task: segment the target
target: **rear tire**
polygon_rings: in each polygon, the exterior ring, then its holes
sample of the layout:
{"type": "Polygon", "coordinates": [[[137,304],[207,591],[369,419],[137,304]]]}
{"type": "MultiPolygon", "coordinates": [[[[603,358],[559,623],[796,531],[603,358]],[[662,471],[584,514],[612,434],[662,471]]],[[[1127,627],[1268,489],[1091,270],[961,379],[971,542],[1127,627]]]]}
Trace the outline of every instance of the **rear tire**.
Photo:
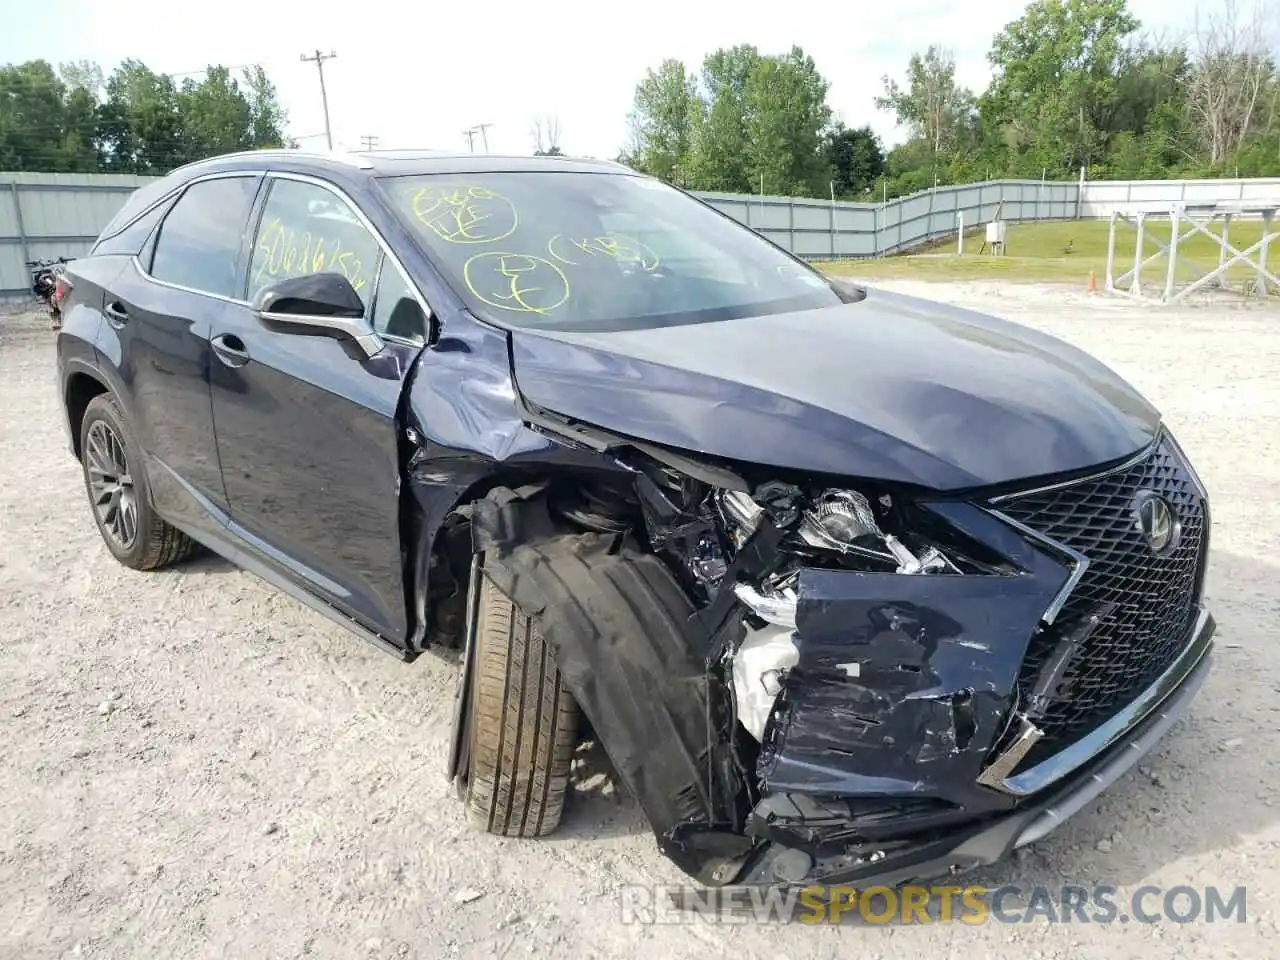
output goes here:
{"type": "Polygon", "coordinates": [[[470,824],[495,835],[532,838],[552,833],[560,822],[569,782],[570,766],[578,728],[578,706],[565,688],[553,654],[535,623],[481,572],[474,633],[473,670],[463,747],[466,763],[460,790],[470,824]]]}
{"type": "Polygon", "coordinates": [[[191,539],[158,516],[152,507],[141,450],[124,414],[111,394],[102,394],[89,401],[81,424],[80,447],[84,481],[94,519],[105,544],[115,558],[124,565],[139,570],[157,569],[185,559],[193,552],[195,545],[191,539]]]}

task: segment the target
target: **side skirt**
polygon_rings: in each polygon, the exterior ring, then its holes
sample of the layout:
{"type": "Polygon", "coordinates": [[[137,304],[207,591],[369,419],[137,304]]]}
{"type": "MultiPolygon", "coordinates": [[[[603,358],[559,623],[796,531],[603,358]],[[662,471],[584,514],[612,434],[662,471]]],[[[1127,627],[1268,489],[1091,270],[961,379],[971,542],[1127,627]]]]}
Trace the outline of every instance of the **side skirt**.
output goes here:
{"type": "Polygon", "coordinates": [[[165,518],[170,523],[213,552],[264,581],[384,652],[404,662],[411,662],[416,655],[371,631],[282,575],[262,560],[228,530],[227,536],[218,536],[207,530],[196,531],[184,524],[165,518]]]}

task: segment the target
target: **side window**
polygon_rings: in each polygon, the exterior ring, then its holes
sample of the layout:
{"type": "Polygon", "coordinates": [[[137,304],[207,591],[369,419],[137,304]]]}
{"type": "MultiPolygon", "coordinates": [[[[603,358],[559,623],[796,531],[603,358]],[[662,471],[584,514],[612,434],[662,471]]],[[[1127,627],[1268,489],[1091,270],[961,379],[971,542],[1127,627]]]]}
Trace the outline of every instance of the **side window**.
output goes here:
{"type": "Polygon", "coordinates": [[[138,255],[143,249],[146,242],[161,219],[172,205],[172,200],[168,200],[154,208],[112,236],[104,238],[97,243],[91,251],[92,255],[138,255]]]}
{"type": "Polygon", "coordinates": [[[389,260],[384,259],[379,278],[373,316],[373,326],[376,331],[420,343],[426,340],[426,320],[423,309],[397,269],[389,260]]]}
{"type": "Polygon", "coordinates": [[[347,204],[330,191],[315,184],[285,179],[272,181],[253,248],[249,274],[249,298],[251,303],[263,289],[280,280],[314,273],[338,272],[348,279],[368,307],[376,272],[379,249],[376,241],[347,204]]]}
{"type": "Polygon", "coordinates": [[[161,225],[153,256],[150,273],[155,279],[207,293],[228,297],[237,296],[240,285],[237,267],[249,213],[258,181],[252,177],[229,177],[197,182],[186,190],[161,225]]]}

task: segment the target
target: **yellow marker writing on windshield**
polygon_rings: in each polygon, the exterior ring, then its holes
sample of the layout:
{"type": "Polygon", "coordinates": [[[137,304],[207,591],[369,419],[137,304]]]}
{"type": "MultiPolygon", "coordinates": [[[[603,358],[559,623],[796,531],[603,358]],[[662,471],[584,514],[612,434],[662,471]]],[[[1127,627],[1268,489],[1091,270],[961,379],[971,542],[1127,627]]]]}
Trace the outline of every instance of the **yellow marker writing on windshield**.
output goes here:
{"type": "Polygon", "coordinates": [[[518,214],[513,204],[504,197],[487,188],[476,186],[446,186],[424,186],[413,195],[412,204],[414,215],[421,223],[444,241],[461,244],[493,242],[510,236],[518,226],[518,214]]]}
{"type": "Polygon", "coordinates": [[[636,239],[612,234],[588,238],[574,239],[555,233],[548,242],[547,248],[552,257],[565,264],[575,266],[580,264],[582,260],[570,258],[584,255],[593,257],[602,255],[622,262],[638,264],[645,272],[651,272],[657,268],[660,262],[658,255],[647,245],[636,239]]]}
{"type": "Polygon", "coordinates": [[[463,275],[468,288],[479,300],[494,308],[516,312],[546,314],[563,304],[570,296],[569,282],[562,270],[549,260],[533,255],[500,252],[487,252],[471,257],[464,266],[463,275]]]}

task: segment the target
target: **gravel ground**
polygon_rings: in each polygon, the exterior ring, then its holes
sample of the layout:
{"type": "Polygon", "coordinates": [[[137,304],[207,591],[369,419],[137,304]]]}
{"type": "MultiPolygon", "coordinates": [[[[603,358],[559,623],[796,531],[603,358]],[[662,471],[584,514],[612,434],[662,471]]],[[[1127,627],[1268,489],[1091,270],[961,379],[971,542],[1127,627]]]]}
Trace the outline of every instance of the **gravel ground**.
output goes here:
{"type": "Polygon", "coordinates": [[[1220,625],[1215,670],[1191,712],[1150,759],[1057,833],[975,880],[988,884],[1115,883],[1124,895],[1143,884],[1248,887],[1248,918],[1243,924],[785,926],[622,924],[618,893],[623,884],[675,882],[634,807],[594,779],[582,784],[560,833],[546,841],[511,841],[473,834],[442,775],[454,667],[430,655],[406,668],[217,558],[205,557],[170,571],[141,575],[116,564],[99,541],[58,419],[52,334],[36,315],[0,317],[0,876],[0,957],[341,957],[715,955],[750,957],[1255,957],[1280,954],[1280,668],[1280,316],[1266,310],[1217,305],[1166,311],[1046,288],[885,284],[981,308],[1039,326],[1091,350],[1133,381],[1163,409],[1213,494],[1214,541],[1208,592],[1220,625]]]}

